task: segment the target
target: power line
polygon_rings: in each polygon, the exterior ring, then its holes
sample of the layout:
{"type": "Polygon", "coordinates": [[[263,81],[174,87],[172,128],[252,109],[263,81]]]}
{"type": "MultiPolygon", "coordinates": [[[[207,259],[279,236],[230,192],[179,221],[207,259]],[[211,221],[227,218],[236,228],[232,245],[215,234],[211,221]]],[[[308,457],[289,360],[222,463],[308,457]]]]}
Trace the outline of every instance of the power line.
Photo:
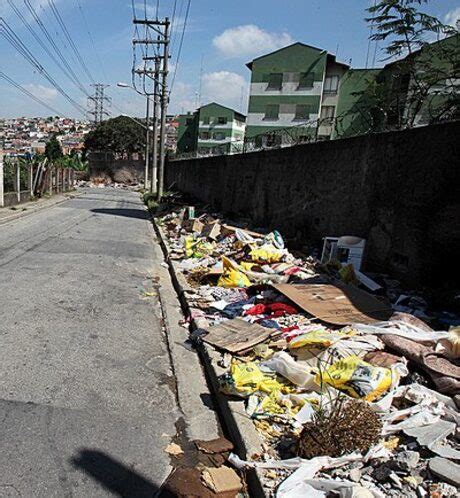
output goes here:
{"type": "Polygon", "coordinates": [[[93,37],[85,14],[80,2],[80,0],[75,0],[86,27],[88,35],[95,53],[98,60],[99,66],[101,69],[104,77],[107,82],[109,79],[105,70],[105,67],[93,37]]]}
{"type": "Polygon", "coordinates": [[[94,85],[95,81],[86,64],[73,40],[61,15],[53,0],[48,0],[48,4],[64,34],[69,43],[71,48],[78,60],[90,81],[92,81],[94,85]]]}
{"type": "Polygon", "coordinates": [[[69,63],[59,48],[41,20],[33,6],[31,4],[29,0],[24,0],[24,3],[31,14],[34,20],[39,27],[41,31],[44,35],[46,39],[53,49],[61,61],[76,81],[78,81],[80,89],[87,95],[89,95],[84,88],[84,86],[76,75],[69,63]]]}
{"type": "Polygon", "coordinates": [[[30,25],[27,21],[24,16],[14,3],[13,0],[7,0],[11,8],[31,34],[40,46],[51,59],[74,85],[88,97],[88,94],[79,80],[75,78],[75,76],[70,73],[49,49],[36,32],[30,25]]]}
{"type": "Polygon", "coordinates": [[[80,112],[85,115],[85,109],[67,94],[62,88],[49,74],[35,57],[28,49],[14,31],[3,18],[0,18],[0,32],[7,41],[41,74],[45,77],[60,94],[80,112]]]}
{"type": "Polygon", "coordinates": [[[33,100],[59,116],[64,117],[64,115],[59,111],[55,109],[36,96],[34,95],[25,88],[1,71],[0,72],[0,78],[2,78],[13,86],[20,91],[33,100]]]}
{"type": "Polygon", "coordinates": [[[170,93],[172,92],[174,85],[177,73],[180,58],[183,45],[184,37],[186,29],[189,13],[191,4],[191,0],[188,0],[188,2],[184,21],[183,28],[180,41],[174,72],[171,85],[170,88],[170,93]]]}

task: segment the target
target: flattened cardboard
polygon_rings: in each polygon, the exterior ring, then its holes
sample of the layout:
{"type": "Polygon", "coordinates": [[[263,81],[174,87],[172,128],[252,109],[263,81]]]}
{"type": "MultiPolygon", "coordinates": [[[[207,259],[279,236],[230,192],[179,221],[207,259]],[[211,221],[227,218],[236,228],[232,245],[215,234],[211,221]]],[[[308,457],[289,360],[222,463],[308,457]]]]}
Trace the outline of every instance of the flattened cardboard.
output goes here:
{"type": "Polygon", "coordinates": [[[202,229],[201,235],[202,237],[206,237],[212,240],[217,240],[221,232],[221,225],[216,221],[217,222],[210,223],[204,226],[203,231],[202,229]]]}
{"type": "Polygon", "coordinates": [[[227,351],[231,353],[238,353],[252,348],[252,347],[265,341],[273,334],[274,330],[263,327],[255,323],[252,324],[241,319],[235,318],[223,322],[217,325],[205,329],[208,334],[203,337],[203,341],[214,346],[219,349],[227,351]]]}
{"type": "Polygon", "coordinates": [[[190,219],[188,220],[184,220],[182,223],[181,227],[187,231],[187,232],[200,233],[202,232],[204,226],[202,222],[197,219],[190,219]]]}
{"type": "Polygon", "coordinates": [[[272,286],[291,300],[306,312],[327,323],[338,325],[349,325],[355,323],[361,323],[368,324],[389,319],[392,313],[390,306],[356,287],[338,283],[336,284],[277,284],[272,286]]]}

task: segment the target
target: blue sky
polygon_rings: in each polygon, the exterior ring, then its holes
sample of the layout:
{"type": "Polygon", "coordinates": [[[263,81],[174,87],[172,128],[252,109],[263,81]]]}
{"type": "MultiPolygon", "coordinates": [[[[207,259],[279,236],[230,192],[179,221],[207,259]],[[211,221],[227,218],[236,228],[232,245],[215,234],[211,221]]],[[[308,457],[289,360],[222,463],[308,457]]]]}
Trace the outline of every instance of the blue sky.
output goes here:
{"type": "MultiPolygon", "coordinates": [[[[190,14],[170,105],[170,112],[180,112],[194,109],[198,100],[198,92],[201,87],[201,103],[215,101],[245,111],[250,73],[244,64],[257,56],[298,40],[336,53],[338,46],[338,59],[355,67],[365,67],[369,28],[364,20],[366,7],[374,0],[210,0],[192,0],[190,14]]],[[[143,115],[145,100],[130,89],[116,88],[116,82],[131,82],[133,21],[131,0],[53,0],[73,39],[95,80],[112,85],[106,90],[113,100],[112,114],[143,115]],[[80,4],[96,46],[95,51],[79,6],[80,4]]],[[[36,71],[0,35],[0,70],[63,114],[78,117],[78,112],[36,71]]],[[[23,0],[0,0],[0,14],[47,71],[78,104],[86,106],[86,95],[71,83],[37,43],[14,13],[8,1],[14,2],[34,30],[41,34],[23,0]]],[[[0,117],[50,115],[49,111],[34,102],[0,79],[0,117]]],[[[91,92],[90,81],[75,58],[53,16],[47,0],[29,0],[81,80],[87,92],[91,92]]],[[[460,15],[460,0],[433,0],[423,7],[424,11],[450,22],[460,15]]],[[[175,68],[181,28],[187,0],[178,0],[172,62],[175,68]]],[[[174,0],[160,0],[160,15],[172,14],[174,0]]],[[[134,0],[138,16],[144,16],[144,0],[134,0]]],[[[147,0],[147,7],[152,14],[156,11],[157,0],[147,0]]],[[[377,47],[376,65],[381,64],[382,54],[381,47],[377,47]]],[[[375,49],[374,44],[371,48],[371,60],[375,49]]]]}

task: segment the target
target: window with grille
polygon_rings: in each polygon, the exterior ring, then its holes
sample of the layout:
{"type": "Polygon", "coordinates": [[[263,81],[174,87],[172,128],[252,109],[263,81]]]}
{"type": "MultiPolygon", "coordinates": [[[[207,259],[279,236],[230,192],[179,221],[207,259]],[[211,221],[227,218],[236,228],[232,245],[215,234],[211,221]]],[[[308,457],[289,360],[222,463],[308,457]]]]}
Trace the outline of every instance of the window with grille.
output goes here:
{"type": "Polygon", "coordinates": [[[308,120],[311,110],[311,106],[307,104],[297,104],[296,107],[295,116],[295,120],[308,120]]]}
{"type": "Polygon", "coordinates": [[[321,120],[322,124],[328,125],[332,124],[334,118],[335,112],[335,106],[323,106],[321,109],[321,120]]]}
{"type": "Polygon", "coordinates": [[[267,90],[282,90],[283,74],[281,73],[271,73],[269,76],[268,81],[268,85],[267,90]]]}
{"type": "Polygon", "coordinates": [[[221,125],[226,124],[227,124],[227,120],[228,121],[226,117],[218,117],[217,122],[217,123],[221,125]]]}
{"type": "Polygon", "coordinates": [[[213,138],[220,141],[225,139],[225,134],[223,133],[214,133],[214,134],[213,138]]]}
{"type": "Polygon", "coordinates": [[[210,138],[210,133],[208,132],[201,132],[200,135],[200,139],[205,140],[209,140],[210,138]]]}
{"type": "Polygon", "coordinates": [[[336,94],[338,90],[339,80],[339,76],[337,75],[330,75],[332,76],[328,76],[325,78],[324,89],[324,93],[327,94],[336,94]]]}
{"type": "Polygon", "coordinates": [[[208,125],[210,124],[210,118],[209,116],[205,116],[204,118],[203,116],[203,124],[208,125]]]}
{"type": "Polygon", "coordinates": [[[300,90],[305,89],[309,89],[313,88],[315,79],[315,75],[312,71],[307,73],[301,73],[300,76],[298,89],[300,90]]]}
{"type": "Polygon", "coordinates": [[[265,115],[264,119],[269,120],[275,120],[279,119],[279,105],[277,104],[269,104],[267,105],[266,106],[265,115]]]}

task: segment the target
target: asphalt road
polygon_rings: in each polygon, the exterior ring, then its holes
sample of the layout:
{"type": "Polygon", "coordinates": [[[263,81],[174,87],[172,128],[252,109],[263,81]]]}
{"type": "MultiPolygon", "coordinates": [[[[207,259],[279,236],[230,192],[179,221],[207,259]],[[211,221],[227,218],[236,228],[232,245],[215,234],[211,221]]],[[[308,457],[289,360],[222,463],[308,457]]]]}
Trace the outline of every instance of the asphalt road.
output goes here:
{"type": "Polygon", "coordinates": [[[170,472],[169,458],[164,449],[175,434],[179,416],[168,350],[162,329],[160,307],[156,296],[146,296],[144,291],[155,294],[155,272],[161,262],[154,256],[151,230],[138,194],[112,189],[94,189],[77,198],[0,226],[0,497],[93,497],[116,496],[136,497],[153,496],[170,472]]]}

